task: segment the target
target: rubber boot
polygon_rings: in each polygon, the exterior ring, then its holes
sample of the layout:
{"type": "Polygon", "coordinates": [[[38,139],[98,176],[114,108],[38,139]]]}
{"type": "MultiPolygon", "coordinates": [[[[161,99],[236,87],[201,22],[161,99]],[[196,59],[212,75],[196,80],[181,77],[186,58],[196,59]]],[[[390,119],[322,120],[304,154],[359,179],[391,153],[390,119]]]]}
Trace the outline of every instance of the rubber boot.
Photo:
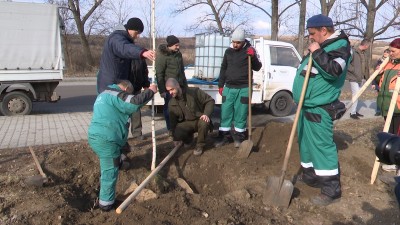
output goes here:
{"type": "Polygon", "coordinates": [[[218,135],[217,139],[214,144],[215,147],[220,147],[230,142],[232,142],[232,137],[230,133],[230,131],[219,131],[219,135],[218,135]]]}
{"type": "Polygon", "coordinates": [[[335,175],[333,176],[319,176],[319,180],[321,185],[321,194],[311,199],[311,202],[315,204],[316,205],[322,206],[326,206],[330,204],[338,201],[341,197],[341,190],[340,177],[339,175],[335,175]]]}
{"type": "Polygon", "coordinates": [[[234,146],[235,148],[239,148],[241,143],[245,140],[246,140],[246,132],[239,132],[235,131],[234,136],[234,146]]]}
{"type": "Polygon", "coordinates": [[[297,181],[302,182],[311,187],[318,188],[322,187],[319,181],[318,177],[315,173],[315,171],[313,167],[307,168],[302,167],[302,174],[300,175],[299,176],[297,181]]]}

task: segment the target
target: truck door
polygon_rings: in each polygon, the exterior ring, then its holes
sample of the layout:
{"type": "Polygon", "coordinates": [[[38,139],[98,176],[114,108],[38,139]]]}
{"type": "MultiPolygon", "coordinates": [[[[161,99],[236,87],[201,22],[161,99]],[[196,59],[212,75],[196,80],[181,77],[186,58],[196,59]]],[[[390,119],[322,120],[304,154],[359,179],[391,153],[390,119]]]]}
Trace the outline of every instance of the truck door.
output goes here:
{"type": "Polygon", "coordinates": [[[300,57],[297,53],[294,48],[287,46],[279,46],[269,45],[269,48],[265,48],[264,54],[267,53],[266,55],[270,60],[268,71],[264,71],[266,72],[266,99],[270,99],[276,93],[281,90],[287,90],[291,92],[293,83],[297,68],[300,62],[300,57]]]}

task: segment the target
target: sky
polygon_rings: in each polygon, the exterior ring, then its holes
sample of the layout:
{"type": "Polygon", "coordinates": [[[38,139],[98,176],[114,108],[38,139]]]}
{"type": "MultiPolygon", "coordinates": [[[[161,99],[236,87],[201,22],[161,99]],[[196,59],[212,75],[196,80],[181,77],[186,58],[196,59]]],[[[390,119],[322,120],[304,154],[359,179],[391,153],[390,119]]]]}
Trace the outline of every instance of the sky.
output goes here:
{"type": "MultiPolygon", "coordinates": [[[[173,8],[175,6],[181,1],[179,0],[156,0],[157,3],[156,8],[156,22],[157,26],[166,27],[161,31],[165,33],[167,29],[171,32],[178,36],[194,36],[195,32],[188,32],[184,29],[197,21],[196,20],[201,14],[205,10],[199,9],[191,9],[181,14],[175,15],[172,14],[173,8]]],[[[262,15],[257,12],[253,12],[254,14],[252,19],[251,24],[255,29],[253,30],[253,34],[264,35],[270,34],[270,25],[269,20],[266,16],[262,15]]],[[[145,0],[131,0],[133,5],[132,9],[133,9],[130,17],[140,17],[143,21],[143,10],[136,4],[145,0]]],[[[37,2],[42,3],[46,1],[41,0],[14,0],[14,2],[37,2]]],[[[108,1],[113,1],[111,0],[105,0],[108,1]]]]}

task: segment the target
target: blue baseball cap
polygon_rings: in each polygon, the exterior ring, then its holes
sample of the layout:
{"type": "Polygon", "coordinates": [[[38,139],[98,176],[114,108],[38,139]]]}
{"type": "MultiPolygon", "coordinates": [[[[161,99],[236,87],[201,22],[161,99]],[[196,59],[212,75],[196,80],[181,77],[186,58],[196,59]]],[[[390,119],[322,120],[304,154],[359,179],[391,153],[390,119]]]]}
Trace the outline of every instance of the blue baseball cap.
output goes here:
{"type": "Polygon", "coordinates": [[[331,18],[327,16],[320,14],[310,17],[307,21],[307,26],[306,28],[325,27],[333,27],[333,22],[331,18]]]}

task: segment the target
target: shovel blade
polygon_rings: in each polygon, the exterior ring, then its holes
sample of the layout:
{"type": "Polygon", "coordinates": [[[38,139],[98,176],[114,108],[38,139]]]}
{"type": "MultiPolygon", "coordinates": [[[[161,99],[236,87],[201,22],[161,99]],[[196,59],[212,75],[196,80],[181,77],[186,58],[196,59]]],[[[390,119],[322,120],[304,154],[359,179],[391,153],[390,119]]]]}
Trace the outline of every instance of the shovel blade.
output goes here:
{"type": "Polygon", "coordinates": [[[43,187],[43,183],[44,184],[46,180],[41,176],[40,175],[36,175],[34,176],[33,176],[26,178],[25,183],[30,186],[43,187]]]}
{"type": "Polygon", "coordinates": [[[294,188],[292,183],[288,180],[284,180],[281,186],[280,181],[280,177],[269,177],[266,184],[266,189],[264,193],[263,200],[264,205],[269,205],[281,207],[288,207],[292,196],[293,190],[294,188]]]}
{"type": "Polygon", "coordinates": [[[244,141],[240,144],[239,149],[237,153],[237,157],[240,158],[247,158],[249,155],[252,149],[254,144],[253,143],[251,140],[246,140],[244,141]]]}

